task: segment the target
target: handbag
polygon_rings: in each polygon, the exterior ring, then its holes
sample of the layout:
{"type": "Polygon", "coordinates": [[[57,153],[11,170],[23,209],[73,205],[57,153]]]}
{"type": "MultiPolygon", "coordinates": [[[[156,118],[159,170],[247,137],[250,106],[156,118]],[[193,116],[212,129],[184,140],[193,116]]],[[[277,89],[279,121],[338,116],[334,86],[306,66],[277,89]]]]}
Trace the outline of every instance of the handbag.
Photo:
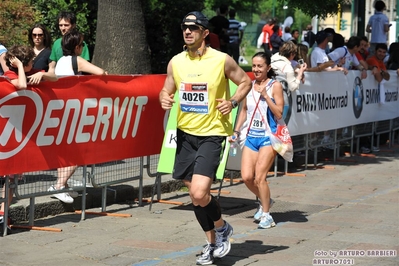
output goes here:
{"type": "Polygon", "coordinates": [[[272,145],[273,149],[287,161],[292,162],[294,152],[293,151],[293,147],[292,140],[290,136],[288,128],[285,123],[283,119],[283,118],[277,120],[277,127],[276,131],[271,133],[269,137],[272,145]]]}

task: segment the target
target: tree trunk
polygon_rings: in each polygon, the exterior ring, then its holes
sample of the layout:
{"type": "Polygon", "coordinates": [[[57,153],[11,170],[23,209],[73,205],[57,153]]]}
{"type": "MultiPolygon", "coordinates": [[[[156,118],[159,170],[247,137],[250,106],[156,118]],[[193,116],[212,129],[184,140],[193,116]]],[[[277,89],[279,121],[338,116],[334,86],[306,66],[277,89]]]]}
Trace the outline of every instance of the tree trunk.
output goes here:
{"type": "Polygon", "coordinates": [[[147,74],[151,72],[150,59],[147,41],[143,14],[140,0],[98,0],[98,13],[97,20],[96,41],[93,59],[94,64],[106,70],[111,74],[147,74]]]}

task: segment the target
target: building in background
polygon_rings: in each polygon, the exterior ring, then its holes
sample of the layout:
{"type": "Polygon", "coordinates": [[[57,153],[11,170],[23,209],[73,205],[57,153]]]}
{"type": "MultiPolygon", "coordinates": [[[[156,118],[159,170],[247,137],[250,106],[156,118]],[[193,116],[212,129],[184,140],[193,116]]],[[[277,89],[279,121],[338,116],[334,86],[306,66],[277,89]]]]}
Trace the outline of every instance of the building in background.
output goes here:
{"type": "MultiPolygon", "coordinates": [[[[374,13],[374,2],[377,0],[353,0],[351,4],[348,4],[341,7],[341,11],[336,15],[328,17],[323,20],[319,20],[317,28],[320,30],[329,27],[334,29],[338,33],[342,34],[346,40],[351,36],[355,35],[360,36],[366,36],[370,39],[371,35],[365,31],[369,19],[374,13]]],[[[399,25],[398,26],[399,19],[398,0],[383,0],[385,3],[387,8],[384,12],[388,17],[392,24],[389,34],[388,44],[398,41],[399,25]]]]}

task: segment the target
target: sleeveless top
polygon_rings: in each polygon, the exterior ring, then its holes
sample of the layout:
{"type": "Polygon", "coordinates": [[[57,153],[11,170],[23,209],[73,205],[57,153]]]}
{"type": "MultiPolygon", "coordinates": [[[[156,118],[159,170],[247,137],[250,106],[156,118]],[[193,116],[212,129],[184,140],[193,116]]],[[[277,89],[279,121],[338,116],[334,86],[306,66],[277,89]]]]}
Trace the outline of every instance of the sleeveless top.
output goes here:
{"type": "Polygon", "coordinates": [[[64,56],[60,58],[56,64],[55,71],[56,76],[71,76],[75,75],[72,64],[72,56],[68,55],[69,56],[64,56]]]}
{"type": "MultiPolygon", "coordinates": [[[[251,90],[246,97],[247,107],[248,132],[247,136],[254,137],[264,137],[268,135],[267,132],[271,132],[275,133],[277,126],[277,121],[269,108],[267,103],[264,97],[257,91],[254,88],[255,81],[253,81],[251,90]]],[[[272,100],[274,103],[274,99],[270,97],[272,97],[272,90],[275,80],[270,79],[266,86],[266,90],[267,94],[272,100]]]]}
{"type": "Polygon", "coordinates": [[[211,48],[207,47],[204,55],[199,58],[193,58],[189,56],[188,52],[184,51],[178,54],[172,58],[173,75],[176,88],[176,92],[179,96],[179,104],[177,118],[177,128],[189,134],[200,136],[227,136],[233,134],[231,114],[227,115],[223,115],[215,108],[219,103],[215,100],[220,98],[228,100],[230,97],[229,84],[224,72],[226,54],[211,48]]]}
{"type": "Polygon", "coordinates": [[[34,58],[33,63],[33,69],[38,69],[48,71],[50,61],[49,57],[51,52],[50,48],[45,48],[34,58]]]}

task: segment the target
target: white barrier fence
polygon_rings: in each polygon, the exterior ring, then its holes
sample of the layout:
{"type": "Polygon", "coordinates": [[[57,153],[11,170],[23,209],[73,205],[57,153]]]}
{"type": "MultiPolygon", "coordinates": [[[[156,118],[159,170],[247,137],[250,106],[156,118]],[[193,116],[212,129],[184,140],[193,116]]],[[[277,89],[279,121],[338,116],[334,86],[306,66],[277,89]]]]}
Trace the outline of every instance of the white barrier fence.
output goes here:
{"type": "MultiPolygon", "coordinates": [[[[399,103],[398,99],[399,81],[396,71],[389,71],[391,77],[389,81],[377,83],[369,70],[367,79],[361,80],[359,76],[360,71],[351,71],[346,75],[342,72],[305,73],[305,83],[300,85],[300,89],[288,95],[284,113],[284,117],[293,140],[295,152],[303,151],[305,155],[305,167],[307,167],[308,152],[314,150],[314,163],[317,164],[317,148],[324,146],[322,139],[324,135],[330,135],[331,143],[335,161],[339,153],[341,143],[345,141],[350,142],[351,156],[355,147],[358,153],[360,137],[370,137],[374,143],[374,137],[379,139],[381,134],[385,133],[389,134],[390,144],[394,141],[394,131],[398,131],[399,123],[399,103]]],[[[227,169],[240,171],[241,151],[238,151],[237,156],[228,158],[227,169]]],[[[287,172],[287,163],[284,171],[287,172]]]]}

